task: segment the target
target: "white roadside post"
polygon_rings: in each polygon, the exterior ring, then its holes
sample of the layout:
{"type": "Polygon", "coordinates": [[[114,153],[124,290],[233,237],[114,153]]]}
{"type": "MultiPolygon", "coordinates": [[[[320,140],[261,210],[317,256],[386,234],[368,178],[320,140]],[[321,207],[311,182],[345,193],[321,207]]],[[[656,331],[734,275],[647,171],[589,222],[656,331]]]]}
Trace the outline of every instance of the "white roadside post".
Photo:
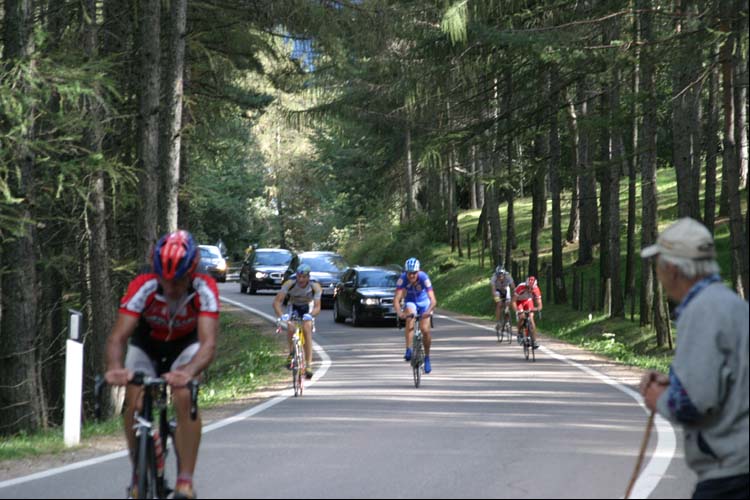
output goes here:
{"type": "Polygon", "coordinates": [[[70,309],[69,333],[71,337],[67,340],[66,349],[65,403],[64,412],[64,442],[66,447],[76,446],[80,444],[83,372],[83,344],[80,339],[80,325],[82,316],[81,312],[70,309]]]}

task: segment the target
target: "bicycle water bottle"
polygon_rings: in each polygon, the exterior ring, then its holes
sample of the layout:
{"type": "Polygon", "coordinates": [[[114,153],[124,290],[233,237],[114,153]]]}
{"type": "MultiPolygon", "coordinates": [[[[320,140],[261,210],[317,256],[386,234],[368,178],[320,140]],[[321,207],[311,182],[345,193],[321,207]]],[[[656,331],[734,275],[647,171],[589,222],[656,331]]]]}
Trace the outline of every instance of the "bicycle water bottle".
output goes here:
{"type": "Polygon", "coordinates": [[[164,477],[164,472],[165,462],[164,451],[161,437],[157,429],[153,434],[154,448],[155,453],[156,457],[156,467],[157,477],[162,478],[164,477]]]}

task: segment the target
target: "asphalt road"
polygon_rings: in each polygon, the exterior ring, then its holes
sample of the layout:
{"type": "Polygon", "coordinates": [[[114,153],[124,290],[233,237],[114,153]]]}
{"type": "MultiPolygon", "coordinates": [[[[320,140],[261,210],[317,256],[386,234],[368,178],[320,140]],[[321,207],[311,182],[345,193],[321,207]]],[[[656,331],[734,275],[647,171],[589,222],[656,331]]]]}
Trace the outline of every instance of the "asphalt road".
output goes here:
{"type": "MultiPolygon", "coordinates": [[[[432,359],[433,373],[423,377],[422,386],[415,390],[409,365],[403,361],[403,333],[391,327],[356,327],[334,323],[331,311],[323,311],[317,322],[316,377],[301,398],[290,397],[289,391],[227,422],[215,424],[204,435],[196,478],[196,489],[202,498],[378,498],[387,497],[436,498],[622,498],[632,473],[647,416],[630,391],[599,374],[570,363],[543,347],[534,364],[524,360],[520,346],[496,343],[494,332],[477,325],[436,318],[432,359]]],[[[130,474],[127,459],[123,455],[33,479],[0,483],[0,498],[122,498],[130,474]]],[[[689,498],[695,480],[680,457],[680,436],[660,418],[634,497],[689,498]]],[[[237,283],[220,285],[221,297],[271,315],[272,294],[240,295],[237,283]]]]}

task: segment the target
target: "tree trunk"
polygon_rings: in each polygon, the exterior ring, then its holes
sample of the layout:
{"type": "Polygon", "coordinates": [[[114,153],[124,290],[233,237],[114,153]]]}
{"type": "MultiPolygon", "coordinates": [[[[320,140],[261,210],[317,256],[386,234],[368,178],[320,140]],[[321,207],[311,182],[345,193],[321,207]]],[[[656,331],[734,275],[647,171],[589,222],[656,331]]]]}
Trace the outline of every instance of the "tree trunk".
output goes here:
{"type": "MultiPolygon", "coordinates": [[[[14,148],[11,154],[16,168],[10,168],[7,183],[10,190],[9,195],[19,200],[15,205],[13,214],[18,222],[13,234],[4,233],[1,247],[4,270],[2,274],[2,288],[0,335],[0,435],[24,431],[32,432],[41,428],[46,422],[43,388],[37,363],[38,322],[37,281],[36,231],[33,223],[35,160],[33,153],[28,146],[34,139],[34,110],[29,107],[23,111],[21,127],[26,130],[23,141],[14,148]]],[[[3,55],[7,65],[11,65],[21,61],[28,64],[33,52],[33,6],[31,0],[5,0],[4,7],[3,55]]],[[[13,82],[21,92],[28,86],[27,82],[13,82]]],[[[3,117],[0,121],[4,130],[8,121],[3,117]]],[[[26,72],[20,78],[26,78],[26,72]]]]}
{"type": "Polygon", "coordinates": [[[748,260],[747,251],[747,242],[745,234],[739,194],[739,156],[736,150],[734,120],[735,116],[734,105],[734,62],[733,53],[738,37],[737,32],[731,33],[730,23],[734,11],[733,0],[722,0],[721,30],[730,34],[722,48],[722,58],[724,126],[724,141],[723,174],[727,180],[727,193],[729,202],[730,234],[732,265],[732,277],[734,286],[739,295],[744,298],[746,290],[748,290],[747,265],[748,260]]]}
{"type": "Polygon", "coordinates": [[[469,185],[470,195],[470,210],[477,210],[479,206],[477,202],[478,186],[479,186],[478,169],[476,155],[476,145],[471,145],[471,158],[470,162],[471,168],[471,177],[469,185]]]}
{"type": "Polygon", "coordinates": [[[549,142],[550,152],[548,164],[548,171],[550,182],[550,193],[552,201],[552,263],[553,299],[555,304],[562,304],[567,303],[567,295],[563,265],[562,217],[561,208],[561,182],[560,178],[561,158],[561,148],[559,135],[558,112],[560,105],[560,90],[558,86],[559,72],[557,65],[552,65],[549,76],[550,105],[549,142]]]}
{"type": "Polygon", "coordinates": [[[687,6],[688,0],[676,0],[676,23],[675,30],[680,41],[672,61],[672,113],[673,163],[676,173],[678,201],[678,217],[690,217],[700,220],[700,213],[698,201],[698,186],[700,178],[695,176],[699,150],[698,143],[694,143],[696,124],[700,123],[699,114],[699,93],[694,84],[700,70],[700,59],[694,56],[699,50],[695,43],[696,37],[687,37],[681,34],[689,27],[691,9],[687,6]]]}
{"type": "MultiPolygon", "coordinates": [[[[532,181],[532,213],[530,243],[530,252],[528,273],[535,276],[539,276],[539,236],[544,224],[544,215],[542,206],[546,204],[546,195],[545,168],[538,167],[534,169],[532,181]]],[[[534,144],[536,165],[544,165],[548,156],[548,136],[540,133],[535,137],[534,144]]]]}
{"type": "MultiPolygon", "coordinates": [[[[639,136],[638,120],[639,108],[637,104],[637,99],[632,99],[630,119],[632,123],[631,152],[628,163],[628,203],[626,268],[625,277],[626,297],[634,301],[635,295],[636,271],[636,261],[637,257],[635,247],[636,211],[636,191],[638,162],[639,136]]],[[[632,95],[637,96],[640,92],[640,67],[637,53],[634,62],[635,67],[632,76],[632,95]]],[[[633,40],[639,43],[639,33],[638,16],[633,16],[633,40]]]]}
{"type": "MultiPolygon", "coordinates": [[[[577,153],[578,163],[578,170],[581,174],[581,181],[579,197],[580,223],[580,238],[577,265],[585,265],[593,261],[593,247],[597,240],[596,229],[599,225],[598,218],[596,180],[590,156],[590,132],[583,127],[578,126],[578,149],[577,153]]],[[[585,79],[583,77],[577,87],[577,100],[580,106],[576,112],[577,120],[585,120],[589,111],[589,91],[585,79]]]]}
{"type": "Polygon", "coordinates": [[[142,0],[140,16],[138,21],[139,29],[140,70],[139,101],[138,152],[139,184],[139,202],[138,213],[139,233],[138,256],[148,266],[148,256],[157,239],[159,176],[159,123],[160,73],[160,0],[142,0]]]}
{"type": "MultiPolygon", "coordinates": [[[[89,288],[91,300],[91,320],[86,345],[91,373],[103,373],[105,367],[104,362],[106,340],[115,320],[115,299],[111,282],[110,271],[111,264],[107,228],[108,213],[106,203],[105,172],[98,168],[93,174],[90,188],[89,219],[90,223],[88,228],[90,277],[89,288]]],[[[85,104],[91,124],[84,132],[85,147],[95,156],[101,155],[102,149],[104,113],[97,97],[85,97],[85,104]]],[[[98,56],[98,39],[99,27],[96,22],[96,0],[86,0],[84,7],[86,12],[84,16],[84,47],[89,60],[95,60],[98,56]]]]}
{"type": "MultiPolygon", "coordinates": [[[[624,317],[625,310],[621,277],[620,250],[620,169],[624,170],[628,167],[621,130],[615,125],[610,128],[612,169],[609,178],[609,197],[607,201],[609,205],[608,230],[608,237],[606,241],[602,241],[602,246],[607,246],[609,255],[609,266],[608,273],[611,284],[610,291],[611,309],[609,314],[613,317],[624,317]]],[[[612,82],[609,107],[611,124],[619,123],[617,117],[620,106],[620,90],[622,77],[620,66],[615,66],[612,71],[612,82]]],[[[619,23],[615,25],[614,39],[620,39],[619,23]]]]}
{"type": "MultiPolygon", "coordinates": [[[[643,141],[640,149],[642,217],[641,249],[654,244],[657,236],[656,152],[657,125],[657,99],[655,85],[655,65],[652,45],[654,38],[652,25],[653,19],[652,0],[637,0],[637,9],[640,13],[640,22],[641,38],[643,45],[640,52],[640,61],[643,102],[643,115],[641,128],[643,141]]],[[[642,264],[641,284],[640,325],[652,324],[655,285],[655,259],[649,259],[642,264]]]]}
{"type": "Polygon", "coordinates": [[[718,133],[719,123],[719,112],[720,108],[717,104],[717,94],[719,90],[719,73],[717,69],[713,68],[709,77],[708,88],[707,121],[704,136],[704,143],[706,170],[706,177],[703,221],[710,232],[714,234],[716,214],[717,162],[717,158],[721,150],[721,144],[718,133]]]}
{"type": "Polygon", "coordinates": [[[735,121],[734,119],[735,131],[734,135],[737,146],[739,177],[739,189],[746,188],[748,179],[748,131],[747,124],[748,70],[748,56],[746,43],[748,32],[748,0],[738,0],[735,12],[742,12],[746,14],[735,16],[737,38],[734,56],[735,72],[734,99],[735,121]]]}
{"type": "Polygon", "coordinates": [[[160,143],[162,163],[162,177],[163,185],[160,191],[161,211],[161,232],[172,232],[178,229],[178,203],[180,168],[181,142],[183,99],[183,79],[185,63],[185,46],[187,7],[187,0],[171,0],[168,20],[170,29],[169,38],[168,73],[164,82],[164,117],[162,138],[160,143]]]}
{"type": "Polygon", "coordinates": [[[579,240],[580,236],[580,174],[578,164],[578,156],[579,138],[577,118],[573,102],[569,98],[567,107],[568,113],[568,124],[572,141],[571,148],[571,162],[574,172],[571,199],[571,205],[568,228],[566,234],[566,241],[570,243],[574,243],[579,240]]]}

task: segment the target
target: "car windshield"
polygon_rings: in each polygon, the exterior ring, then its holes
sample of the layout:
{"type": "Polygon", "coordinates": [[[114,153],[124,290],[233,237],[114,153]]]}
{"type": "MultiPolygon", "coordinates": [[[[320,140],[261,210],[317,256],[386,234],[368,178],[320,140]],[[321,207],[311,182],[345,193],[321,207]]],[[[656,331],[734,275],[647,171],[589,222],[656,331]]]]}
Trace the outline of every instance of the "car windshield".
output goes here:
{"type": "Polygon", "coordinates": [[[218,248],[214,247],[200,247],[201,258],[206,259],[214,259],[221,258],[221,254],[218,248]]]}
{"type": "Polygon", "coordinates": [[[380,271],[365,271],[360,272],[358,284],[359,287],[377,287],[392,288],[396,287],[396,284],[399,277],[399,273],[392,273],[380,271]]]}
{"type": "Polygon", "coordinates": [[[258,252],[256,255],[256,265],[267,266],[288,266],[292,259],[292,257],[290,254],[281,252],[258,252]]]}
{"type": "Polygon", "coordinates": [[[301,264],[308,264],[313,272],[319,272],[340,273],[347,269],[348,266],[341,256],[335,255],[324,255],[326,256],[305,257],[301,259],[301,264]]]}

